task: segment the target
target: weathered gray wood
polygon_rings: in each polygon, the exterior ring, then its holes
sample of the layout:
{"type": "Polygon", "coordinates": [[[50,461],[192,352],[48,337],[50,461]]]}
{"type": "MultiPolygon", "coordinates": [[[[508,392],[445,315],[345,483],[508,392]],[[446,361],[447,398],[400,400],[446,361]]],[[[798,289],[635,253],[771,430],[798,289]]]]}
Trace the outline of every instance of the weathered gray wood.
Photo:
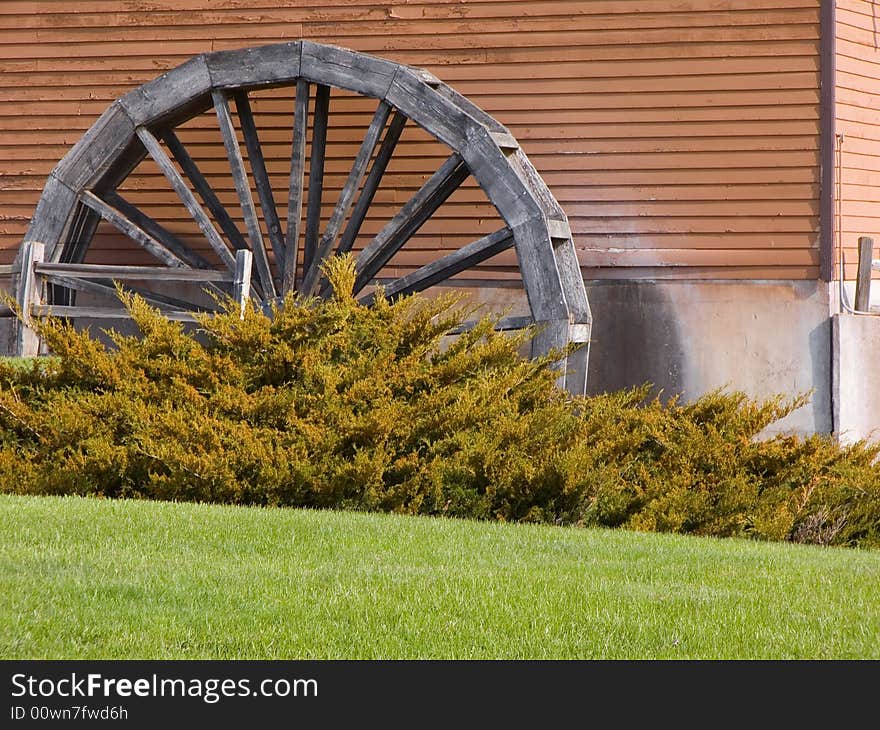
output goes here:
{"type": "Polygon", "coordinates": [[[42,242],[34,241],[25,241],[22,248],[21,271],[19,286],[16,293],[16,299],[21,315],[17,327],[16,350],[18,355],[24,357],[36,356],[39,352],[40,338],[32,326],[32,307],[40,305],[42,298],[41,283],[35,272],[35,265],[40,263],[44,260],[45,252],[45,246],[42,242]]]}
{"type": "Polygon", "coordinates": [[[49,175],[31,220],[24,239],[43,242],[46,246],[46,257],[54,260],[61,255],[65,233],[74,214],[78,199],[77,193],[53,175],[49,175]]]}
{"type": "MultiPolygon", "coordinates": [[[[514,236],[509,228],[504,227],[447,255],[387,284],[383,289],[386,299],[422,291],[478,264],[500,253],[514,245],[514,236]]],[[[372,293],[360,299],[362,304],[373,304],[376,294],[372,293]]]]}
{"type": "Polygon", "coordinates": [[[277,279],[280,284],[285,246],[277,209],[251,108],[246,91],[239,90],[234,93],[235,103],[247,149],[251,170],[257,190],[265,224],[276,261],[277,279]]]}
{"type": "Polygon", "coordinates": [[[304,248],[303,271],[308,271],[317,249],[322,199],[325,155],[330,92],[330,86],[319,84],[316,88],[313,122],[308,196],[304,248]]]}
{"type": "MultiPolygon", "coordinates": [[[[499,318],[493,329],[496,331],[512,331],[524,329],[534,324],[534,319],[530,316],[514,316],[499,318]]],[[[478,320],[469,320],[452,329],[447,333],[450,335],[458,335],[472,330],[478,324],[478,320]]]]}
{"type": "Polygon", "coordinates": [[[296,90],[290,170],[285,251],[284,256],[282,289],[285,293],[295,288],[297,276],[298,253],[302,214],[302,200],[305,164],[305,146],[307,127],[309,92],[309,83],[304,79],[298,79],[296,90]]]}
{"type": "Polygon", "coordinates": [[[461,149],[474,129],[483,127],[469,115],[418,77],[417,73],[402,66],[395,76],[385,98],[389,103],[431,134],[455,150],[461,149]]]}
{"type": "MultiPolygon", "coordinates": [[[[31,317],[46,317],[50,316],[75,319],[129,319],[130,315],[127,309],[119,308],[41,305],[35,305],[30,308],[31,317]]],[[[169,320],[194,322],[198,320],[198,314],[194,312],[186,312],[171,308],[158,307],[159,311],[169,320]]]]}
{"type": "Polygon", "coordinates": [[[200,108],[205,104],[196,102],[200,97],[204,99],[211,88],[211,79],[204,55],[198,55],[121,97],[119,102],[135,126],[152,125],[167,118],[178,116],[180,111],[189,108],[200,108]]]}
{"type": "Polygon", "coordinates": [[[387,167],[405,126],[407,119],[401,112],[395,111],[394,115],[377,153],[346,227],[341,238],[337,253],[345,253],[351,250],[387,167]]]}
{"type": "Polygon", "coordinates": [[[226,94],[216,89],[212,95],[217,116],[231,170],[233,181],[238,195],[254,257],[256,271],[261,285],[265,293],[271,297],[275,297],[275,288],[256,211],[235,128],[233,124],[226,94]]]}
{"type": "Polygon", "coordinates": [[[538,216],[549,217],[534,193],[510,165],[514,155],[505,155],[485,128],[480,128],[472,131],[460,152],[470,168],[474,177],[507,224],[513,228],[538,216]]]}
{"type": "Polygon", "coordinates": [[[303,41],[302,47],[301,76],[320,85],[331,86],[376,98],[383,98],[388,91],[389,87],[399,68],[398,64],[379,58],[332,46],[303,41]]]}
{"type": "MultiPolygon", "coordinates": [[[[118,301],[117,291],[114,285],[105,281],[96,281],[80,278],[68,277],[52,274],[42,276],[48,282],[67,288],[82,292],[106,297],[118,301]]],[[[124,291],[136,294],[142,298],[150,305],[162,308],[171,308],[183,311],[214,311],[205,307],[137,287],[123,286],[124,291]]]]}
{"type": "Polygon", "coordinates": [[[167,146],[194,188],[225,235],[229,243],[235,250],[247,248],[247,243],[226,209],[218,198],[207,180],[175,133],[171,130],[165,130],[161,135],[167,146]]]}
{"type": "Polygon", "coordinates": [[[320,267],[333,248],[342,225],[350,209],[355,195],[360,185],[369,162],[388,119],[391,109],[386,102],[380,101],[357,154],[348,177],[344,185],[318,246],[314,257],[303,279],[302,292],[307,297],[315,293],[320,274],[320,267]]]}
{"type": "Polygon", "coordinates": [[[252,276],[252,265],[253,257],[250,251],[246,250],[239,250],[236,254],[236,267],[233,285],[233,299],[238,303],[240,318],[244,318],[245,310],[250,294],[250,284],[252,276]]]}
{"type": "Polygon", "coordinates": [[[118,101],[111,105],[85,133],[55,167],[52,174],[73,190],[92,185],[108,170],[123,150],[127,147],[134,137],[134,125],[124,109],[118,101]]]}
{"type": "Polygon", "coordinates": [[[190,268],[187,264],[170,250],[165,245],[148,234],[127,217],[123,213],[88,191],[84,191],[81,196],[82,202],[97,213],[104,219],[159,260],[171,267],[190,268]]]}
{"type": "Polygon", "coordinates": [[[108,191],[100,197],[108,204],[125,216],[144,232],[160,243],[180,259],[193,268],[209,268],[209,262],[160,224],[115,191],[108,191]]]}
{"type": "Polygon", "coordinates": [[[203,208],[198,202],[173,164],[150,131],[140,126],[136,132],[149,153],[171,184],[177,194],[224,265],[231,270],[234,269],[235,263],[232,255],[220,235],[214,227],[203,208]]]}
{"type": "Polygon", "coordinates": [[[288,42],[241,49],[213,52],[205,55],[205,59],[214,88],[263,87],[290,84],[300,76],[301,41],[288,42]]]}
{"type": "Polygon", "coordinates": [[[36,273],[43,275],[54,275],[78,278],[130,279],[141,280],[209,282],[231,282],[233,277],[230,272],[218,270],[163,267],[109,265],[74,263],[40,263],[35,266],[36,273]]]}
{"type": "Polygon", "coordinates": [[[855,296],[855,310],[862,312],[870,312],[870,296],[872,269],[873,247],[873,238],[867,237],[859,237],[858,242],[858,263],[855,296]]]}
{"type": "Polygon", "coordinates": [[[407,202],[361,253],[357,260],[357,276],[354,289],[355,294],[363,288],[404,244],[433,214],[469,175],[468,167],[457,153],[453,153],[443,164],[407,202]]]}

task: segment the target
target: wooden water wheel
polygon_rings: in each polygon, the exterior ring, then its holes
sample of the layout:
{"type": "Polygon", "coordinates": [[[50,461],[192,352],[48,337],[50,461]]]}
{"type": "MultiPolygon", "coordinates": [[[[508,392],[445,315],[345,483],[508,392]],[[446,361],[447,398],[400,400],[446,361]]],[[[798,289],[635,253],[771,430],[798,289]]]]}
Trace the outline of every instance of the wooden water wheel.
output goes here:
{"type": "MultiPolygon", "coordinates": [[[[452,278],[513,247],[532,316],[500,320],[499,328],[522,327],[527,320],[538,324],[541,332],[533,341],[533,355],[574,341],[584,344],[563,364],[561,380],[571,392],[584,392],[591,318],[567,217],[507,128],[426,71],[347,50],[303,41],[200,55],[117,99],[58,164],[49,177],[19,253],[17,297],[26,314],[18,342],[19,352],[27,354],[36,347],[26,319],[48,313],[71,317],[118,316],[119,310],[77,307],[76,292],[113,296],[113,281],[176,281],[205,284],[268,304],[292,290],[305,295],[326,296],[320,265],[330,255],[355,250],[357,271],[356,293],[366,302],[372,299],[371,285],[380,279],[389,298],[448,283],[452,278]],[[382,277],[390,261],[469,177],[474,179],[498,213],[498,229],[400,276],[382,277]],[[448,148],[449,156],[367,243],[355,245],[406,124],[416,125],[448,148]],[[322,228],[322,199],[331,90],[379,100],[331,213],[322,228]],[[251,103],[253,95],[265,89],[285,90],[292,104],[288,200],[276,201],[251,103]],[[153,161],[208,245],[200,251],[124,196],[121,186],[143,160],[153,161]],[[224,204],[178,134],[182,125],[214,110],[237,200],[235,216],[224,204]],[[160,262],[158,266],[84,264],[101,220],[112,226],[160,262]]],[[[184,320],[206,305],[196,302],[190,285],[171,295],[147,289],[140,292],[169,315],[184,320]]]]}

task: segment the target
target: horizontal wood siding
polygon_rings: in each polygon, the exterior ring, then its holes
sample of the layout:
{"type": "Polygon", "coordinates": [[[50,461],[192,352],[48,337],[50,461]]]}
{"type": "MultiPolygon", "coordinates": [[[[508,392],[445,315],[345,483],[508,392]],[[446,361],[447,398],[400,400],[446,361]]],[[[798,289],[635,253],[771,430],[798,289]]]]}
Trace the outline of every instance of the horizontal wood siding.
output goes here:
{"type": "Polygon", "coordinates": [[[874,258],[880,258],[880,7],[870,0],[837,0],[836,19],[836,121],[838,140],[836,159],[838,178],[838,239],[835,244],[842,245],[846,267],[845,277],[851,280],[856,278],[859,236],[869,236],[875,239],[874,258]]]}
{"type": "MultiPolygon", "coordinates": [[[[569,215],[580,261],[588,278],[626,277],[683,278],[817,278],[818,270],[819,0],[509,0],[427,1],[327,0],[316,4],[295,0],[85,0],[2,0],[0,16],[0,264],[12,261],[49,171],[113,99],[197,53],[302,38],[344,46],[429,69],[509,127],[569,215]]],[[[847,0],[841,4],[839,52],[843,83],[838,96],[841,118],[863,133],[853,138],[846,192],[852,199],[847,226],[850,233],[874,220],[874,176],[880,163],[880,136],[869,121],[872,93],[860,79],[877,77],[870,25],[870,2],[847,0]]],[[[473,183],[460,189],[392,262],[392,273],[404,273],[498,228],[497,217],[473,183]]],[[[407,128],[356,245],[363,246],[449,154],[420,131],[407,128]]],[[[376,103],[335,92],[331,100],[323,216],[329,218],[376,103]]],[[[253,107],[276,200],[285,202],[293,111],[293,89],[255,93],[253,107]]],[[[198,241],[198,230],[153,163],[144,163],[122,186],[123,194],[181,237],[198,241]]],[[[209,114],[189,122],[179,135],[244,231],[215,116],[209,114]]],[[[97,263],[156,263],[102,222],[88,260],[97,263]]],[[[516,281],[514,253],[507,252],[459,278],[516,281]]],[[[198,252],[210,258],[212,249],[202,240],[198,252]]]]}

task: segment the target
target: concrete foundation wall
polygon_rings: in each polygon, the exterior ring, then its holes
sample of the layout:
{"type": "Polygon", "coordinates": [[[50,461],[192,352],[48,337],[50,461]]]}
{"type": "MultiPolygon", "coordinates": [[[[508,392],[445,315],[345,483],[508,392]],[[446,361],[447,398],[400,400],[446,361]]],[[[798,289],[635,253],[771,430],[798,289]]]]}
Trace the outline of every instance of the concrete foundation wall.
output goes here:
{"type": "Polygon", "coordinates": [[[845,314],[838,314],[833,316],[833,350],[834,358],[833,403],[835,426],[841,441],[848,443],[864,438],[876,440],[880,431],[880,379],[876,365],[880,362],[880,317],[845,314]]]}
{"type": "MultiPolygon", "coordinates": [[[[773,432],[830,432],[833,428],[831,398],[831,325],[829,315],[829,284],[820,282],[792,281],[604,281],[586,282],[594,320],[587,390],[594,394],[652,382],[665,398],[680,394],[686,401],[717,388],[741,390],[758,399],[779,394],[790,396],[813,391],[810,403],[769,429],[773,432]]],[[[529,312],[521,289],[481,289],[472,293],[494,311],[509,307],[512,314],[529,312]]]]}

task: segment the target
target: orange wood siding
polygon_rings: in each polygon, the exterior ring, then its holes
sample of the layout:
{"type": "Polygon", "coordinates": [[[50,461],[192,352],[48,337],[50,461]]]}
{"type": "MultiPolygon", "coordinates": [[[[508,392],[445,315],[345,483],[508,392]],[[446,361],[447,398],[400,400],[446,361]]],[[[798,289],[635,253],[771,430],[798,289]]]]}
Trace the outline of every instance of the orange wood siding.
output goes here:
{"type": "Polygon", "coordinates": [[[838,176],[838,241],[843,245],[847,279],[855,279],[858,258],[857,241],[859,236],[872,236],[875,240],[875,257],[880,257],[880,7],[870,0],[837,0],[836,21],[836,124],[839,137],[836,161],[838,176]]]}
{"type": "MultiPolygon", "coordinates": [[[[326,0],[316,5],[298,0],[83,0],[2,0],[0,16],[0,263],[12,261],[49,170],[116,97],[200,52],[303,38],[339,45],[427,68],[510,127],[569,215],[580,260],[588,278],[618,277],[810,279],[818,276],[819,0],[504,0],[430,1],[326,0]]],[[[436,249],[456,247],[498,227],[479,189],[463,187],[394,261],[401,273],[436,257],[436,249]]],[[[443,160],[444,149],[410,129],[388,173],[363,232],[373,233],[443,160]]],[[[329,215],[375,104],[339,95],[331,109],[325,215],[329,215]]],[[[257,94],[254,106],[277,199],[284,200],[293,94],[276,92],[257,94]]],[[[155,168],[146,163],[125,183],[126,194],[175,231],[194,240],[198,232],[155,168]]],[[[842,78],[862,78],[877,68],[861,50],[871,43],[869,1],[841,2],[839,50],[842,78]]],[[[216,124],[210,117],[193,120],[182,133],[225,202],[236,208],[216,124]]],[[[880,141],[866,136],[853,144],[847,194],[855,194],[847,226],[872,220],[870,179],[880,162],[880,141]]],[[[870,92],[847,80],[837,96],[841,117],[855,125],[871,111],[870,92]]],[[[133,254],[103,223],[89,260],[115,263],[133,254]]],[[[512,255],[499,257],[479,272],[484,279],[516,279],[512,255]]]]}

